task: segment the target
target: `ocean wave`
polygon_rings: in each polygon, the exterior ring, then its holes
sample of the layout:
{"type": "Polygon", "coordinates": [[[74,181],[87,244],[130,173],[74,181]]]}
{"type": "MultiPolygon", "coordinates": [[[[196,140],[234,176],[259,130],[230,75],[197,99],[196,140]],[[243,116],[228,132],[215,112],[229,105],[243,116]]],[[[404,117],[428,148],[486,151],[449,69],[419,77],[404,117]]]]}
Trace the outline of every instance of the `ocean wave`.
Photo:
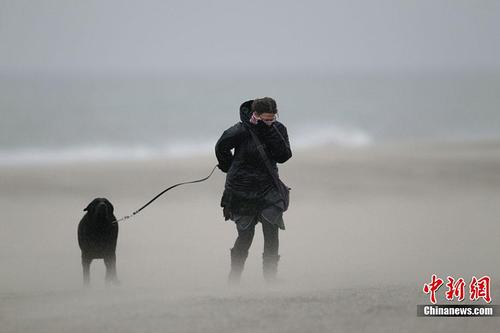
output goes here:
{"type": "Polygon", "coordinates": [[[351,147],[359,147],[369,145],[373,143],[372,137],[364,131],[359,129],[340,126],[328,124],[329,125],[306,125],[299,129],[294,134],[294,138],[291,140],[296,148],[305,148],[317,146],[327,145],[351,147]]]}
{"type": "Polygon", "coordinates": [[[170,145],[163,147],[155,147],[142,145],[130,146],[105,145],[95,146],[83,146],[45,149],[28,148],[30,149],[8,150],[0,151],[0,165],[20,165],[43,164],[61,163],[84,162],[119,161],[142,160],[147,160],[159,158],[180,158],[203,155],[207,154],[213,150],[213,144],[187,143],[181,143],[176,145],[170,145]]]}
{"type": "MultiPolygon", "coordinates": [[[[169,158],[173,159],[200,156],[208,156],[214,154],[214,147],[217,139],[207,139],[200,141],[180,141],[161,146],[143,145],[85,145],[69,147],[39,148],[34,147],[11,150],[0,150],[0,165],[26,165],[81,162],[124,161],[169,158]]],[[[294,135],[290,139],[292,149],[297,150],[318,146],[329,145],[352,147],[364,146],[372,143],[371,137],[362,131],[334,126],[315,126],[289,131],[294,135]]]]}

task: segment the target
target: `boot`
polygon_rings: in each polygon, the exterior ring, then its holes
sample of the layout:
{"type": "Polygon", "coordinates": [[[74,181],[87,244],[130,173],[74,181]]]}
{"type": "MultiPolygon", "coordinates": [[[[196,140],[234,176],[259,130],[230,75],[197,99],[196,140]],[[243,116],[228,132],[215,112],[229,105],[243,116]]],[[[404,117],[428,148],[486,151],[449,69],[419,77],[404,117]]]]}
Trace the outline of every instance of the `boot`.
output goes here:
{"type": "Polygon", "coordinates": [[[273,283],[271,282],[276,282],[276,278],[279,258],[281,257],[278,254],[274,255],[263,254],[263,271],[264,279],[268,282],[273,283]]]}
{"type": "Polygon", "coordinates": [[[248,255],[248,251],[242,253],[237,251],[237,250],[233,248],[229,251],[231,251],[231,270],[229,274],[228,280],[229,284],[239,284],[241,277],[242,271],[243,273],[244,264],[248,255]]]}

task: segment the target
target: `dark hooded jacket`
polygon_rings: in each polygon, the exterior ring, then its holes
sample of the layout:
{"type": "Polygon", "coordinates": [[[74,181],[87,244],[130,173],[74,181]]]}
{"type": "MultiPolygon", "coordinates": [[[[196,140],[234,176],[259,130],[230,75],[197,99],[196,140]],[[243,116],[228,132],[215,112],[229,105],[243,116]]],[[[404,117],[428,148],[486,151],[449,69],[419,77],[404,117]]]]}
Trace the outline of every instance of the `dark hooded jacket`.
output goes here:
{"type": "Polygon", "coordinates": [[[243,103],[240,107],[240,121],[225,131],[215,145],[215,151],[218,162],[218,166],[222,171],[227,173],[224,191],[221,200],[221,205],[224,209],[224,216],[226,220],[231,218],[231,214],[246,215],[255,215],[264,208],[273,205],[279,206],[282,200],[274,184],[273,180],[260,155],[247,127],[250,126],[263,145],[274,169],[278,171],[276,163],[284,163],[292,156],[286,126],[276,120],[271,127],[260,121],[255,125],[249,121],[252,113],[251,106],[253,99],[243,103]],[[234,148],[234,154],[230,151],[234,148]]]}

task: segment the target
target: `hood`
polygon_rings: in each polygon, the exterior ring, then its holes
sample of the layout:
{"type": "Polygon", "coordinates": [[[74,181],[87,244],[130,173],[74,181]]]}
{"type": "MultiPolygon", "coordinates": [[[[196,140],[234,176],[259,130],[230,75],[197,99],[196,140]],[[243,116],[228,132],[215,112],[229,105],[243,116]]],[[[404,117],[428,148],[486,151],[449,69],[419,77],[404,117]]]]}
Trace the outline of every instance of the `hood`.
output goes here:
{"type": "Polygon", "coordinates": [[[241,104],[240,109],[240,118],[243,123],[251,124],[249,120],[250,120],[252,112],[251,109],[251,107],[253,100],[249,100],[241,104]]]}

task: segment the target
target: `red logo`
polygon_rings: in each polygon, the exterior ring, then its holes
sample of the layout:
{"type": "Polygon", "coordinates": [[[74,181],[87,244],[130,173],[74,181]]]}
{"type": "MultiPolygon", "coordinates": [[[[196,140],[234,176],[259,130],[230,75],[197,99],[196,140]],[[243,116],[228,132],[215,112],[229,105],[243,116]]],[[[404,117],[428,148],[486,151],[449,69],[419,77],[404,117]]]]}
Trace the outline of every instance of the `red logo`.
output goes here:
{"type": "MultiPolygon", "coordinates": [[[[490,303],[491,301],[490,286],[491,278],[488,276],[484,276],[478,279],[474,275],[468,285],[470,301],[476,301],[482,298],[485,302],[490,303]]],[[[459,302],[465,300],[465,288],[466,284],[464,279],[460,277],[456,280],[452,277],[448,275],[447,279],[445,296],[446,300],[452,301],[456,298],[459,302]]],[[[423,285],[423,291],[425,294],[429,294],[430,302],[434,304],[437,302],[436,293],[438,290],[444,283],[443,279],[439,278],[433,273],[430,282],[423,285]]]]}

